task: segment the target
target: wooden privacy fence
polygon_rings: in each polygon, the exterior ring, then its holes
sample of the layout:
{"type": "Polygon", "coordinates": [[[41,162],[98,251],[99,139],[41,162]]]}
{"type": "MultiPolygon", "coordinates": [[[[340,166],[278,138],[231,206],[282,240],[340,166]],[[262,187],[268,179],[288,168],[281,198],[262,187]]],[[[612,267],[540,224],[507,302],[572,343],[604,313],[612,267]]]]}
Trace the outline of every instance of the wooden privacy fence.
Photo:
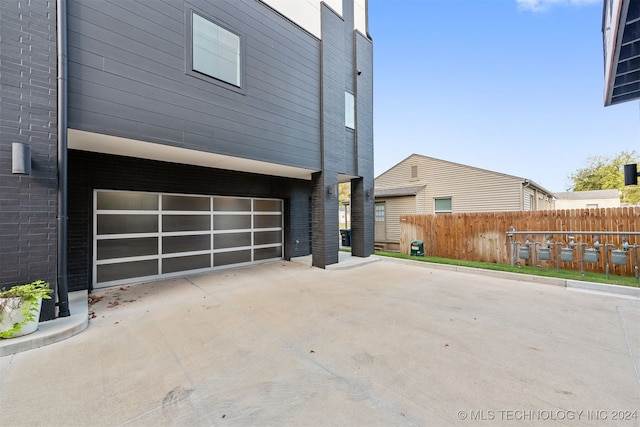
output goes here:
{"type": "MultiPolygon", "coordinates": [[[[581,271],[581,251],[588,247],[592,249],[595,235],[599,232],[640,232],[640,207],[599,208],[597,209],[496,212],[425,215],[406,215],[400,217],[400,247],[402,253],[409,254],[411,240],[422,240],[424,244],[425,256],[430,256],[465,260],[507,264],[511,263],[511,241],[506,233],[513,227],[517,232],[536,231],[580,232],[573,236],[576,244],[574,262],[559,261],[560,269],[581,271]]],[[[602,246],[598,263],[583,263],[584,271],[606,273],[605,244],[613,244],[608,249],[621,249],[623,235],[599,235],[599,242],[602,246]]],[[[609,265],[609,272],[614,275],[635,276],[634,245],[637,245],[640,252],[640,236],[628,235],[627,239],[632,248],[627,253],[628,261],[626,265],[609,265]]],[[[546,235],[528,235],[532,250],[538,251],[540,246],[534,243],[546,245],[546,235]]],[[[555,233],[549,236],[551,243],[561,242],[567,248],[570,234],[555,233]]],[[[551,260],[545,261],[538,260],[538,265],[544,268],[556,268],[555,248],[551,248],[551,260]]],[[[532,265],[535,257],[531,256],[529,260],[515,259],[522,264],[532,265]]],[[[513,237],[514,241],[524,243],[526,236],[518,234],[513,237]]]]}

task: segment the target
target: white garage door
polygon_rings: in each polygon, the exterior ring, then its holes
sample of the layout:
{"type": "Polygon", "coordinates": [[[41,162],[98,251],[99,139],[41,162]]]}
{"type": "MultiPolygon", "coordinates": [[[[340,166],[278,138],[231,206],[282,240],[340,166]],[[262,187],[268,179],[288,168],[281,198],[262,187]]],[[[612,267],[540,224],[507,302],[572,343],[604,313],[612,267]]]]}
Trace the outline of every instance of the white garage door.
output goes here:
{"type": "Polygon", "coordinates": [[[94,195],[93,286],[97,288],[226,267],[244,265],[283,258],[283,202],[279,199],[266,199],[100,190],[95,190],[94,195]]]}

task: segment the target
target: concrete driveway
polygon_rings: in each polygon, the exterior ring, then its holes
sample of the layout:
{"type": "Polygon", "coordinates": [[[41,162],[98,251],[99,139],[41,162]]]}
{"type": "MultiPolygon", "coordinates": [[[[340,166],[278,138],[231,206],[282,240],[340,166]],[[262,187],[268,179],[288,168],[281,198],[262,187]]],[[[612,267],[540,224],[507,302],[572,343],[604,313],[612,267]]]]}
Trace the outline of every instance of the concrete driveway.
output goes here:
{"type": "Polygon", "coordinates": [[[0,425],[111,426],[335,426],[553,425],[638,426],[640,422],[640,299],[582,292],[558,286],[428,268],[417,264],[402,264],[386,260],[352,269],[323,270],[288,261],[100,291],[91,294],[93,317],[86,331],[62,342],[0,358],[0,425]]]}

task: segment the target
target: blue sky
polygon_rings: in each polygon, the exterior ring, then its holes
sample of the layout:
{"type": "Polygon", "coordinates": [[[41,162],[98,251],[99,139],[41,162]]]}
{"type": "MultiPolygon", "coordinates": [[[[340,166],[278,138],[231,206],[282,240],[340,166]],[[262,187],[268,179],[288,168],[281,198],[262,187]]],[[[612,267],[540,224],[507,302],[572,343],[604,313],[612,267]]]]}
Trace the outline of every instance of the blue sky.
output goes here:
{"type": "Polygon", "coordinates": [[[584,166],[589,156],[613,156],[622,151],[640,150],[640,108],[637,101],[604,108],[603,100],[602,0],[369,0],[369,30],[374,42],[374,109],[375,175],[379,175],[411,154],[416,153],[531,179],[552,192],[565,191],[570,185],[569,174],[584,166]]]}

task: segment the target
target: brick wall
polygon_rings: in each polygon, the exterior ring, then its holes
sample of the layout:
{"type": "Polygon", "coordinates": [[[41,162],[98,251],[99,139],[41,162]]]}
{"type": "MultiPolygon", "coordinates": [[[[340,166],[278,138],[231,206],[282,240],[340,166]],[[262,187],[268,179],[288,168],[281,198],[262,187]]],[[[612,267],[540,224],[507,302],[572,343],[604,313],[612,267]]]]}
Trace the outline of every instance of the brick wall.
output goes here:
{"type": "Polygon", "coordinates": [[[93,217],[93,189],[104,189],[195,194],[280,198],[285,200],[285,258],[309,255],[309,210],[310,182],[306,181],[230,171],[209,168],[73,150],[69,150],[69,246],[68,250],[70,290],[91,289],[93,217]]]}
{"type": "MultiPolygon", "coordinates": [[[[0,288],[41,279],[55,285],[56,279],[57,148],[56,81],[56,18],[55,1],[35,0],[0,0],[0,7],[0,103],[0,288]],[[30,144],[32,152],[32,173],[28,175],[12,174],[12,142],[30,144]]],[[[53,315],[53,304],[47,310],[53,315]]]]}

